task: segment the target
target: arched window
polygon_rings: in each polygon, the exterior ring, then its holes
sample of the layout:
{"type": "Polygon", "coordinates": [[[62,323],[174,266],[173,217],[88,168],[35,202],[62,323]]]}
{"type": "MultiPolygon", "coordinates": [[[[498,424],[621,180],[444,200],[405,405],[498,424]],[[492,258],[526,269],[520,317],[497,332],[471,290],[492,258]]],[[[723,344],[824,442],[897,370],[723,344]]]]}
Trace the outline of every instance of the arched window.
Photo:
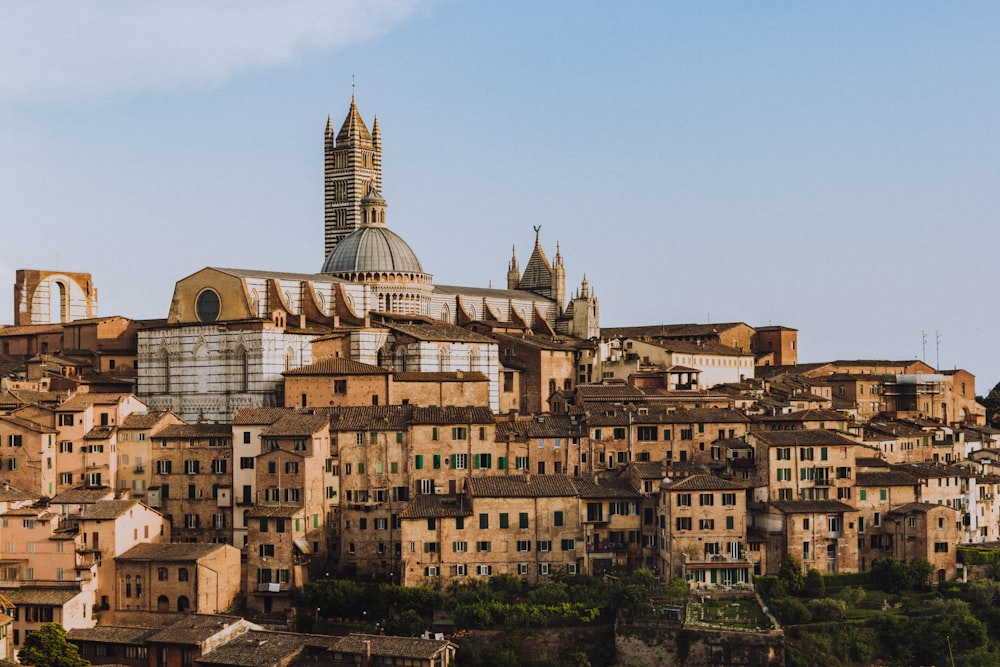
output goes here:
{"type": "Polygon", "coordinates": [[[246,349],[241,345],[236,352],[236,357],[238,365],[239,389],[242,393],[249,391],[249,355],[246,349]]]}
{"type": "Polygon", "coordinates": [[[68,292],[66,284],[61,281],[56,280],[51,283],[50,292],[50,323],[69,322],[69,301],[68,292]]]}
{"type": "Polygon", "coordinates": [[[469,371],[474,371],[479,370],[480,366],[480,356],[478,348],[472,348],[469,352],[469,371]]]}
{"type": "Polygon", "coordinates": [[[125,575],[125,598],[132,598],[132,579],[131,575],[125,575]]]}
{"type": "Polygon", "coordinates": [[[255,318],[260,316],[260,300],[259,295],[256,289],[252,289],[250,293],[251,301],[251,316],[255,318]]]}
{"type": "Polygon", "coordinates": [[[171,376],[169,359],[169,355],[166,349],[163,349],[160,353],[159,358],[162,370],[163,384],[163,393],[170,393],[171,389],[171,376]]]}
{"type": "Polygon", "coordinates": [[[401,347],[397,347],[395,353],[395,370],[401,372],[407,371],[407,361],[405,348],[401,347]]]}
{"type": "Polygon", "coordinates": [[[286,351],[285,360],[285,366],[284,370],[288,371],[296,366],[295,359],[295,352],[293,348],[289,347],[286,351]]]}
{"type": "Polygon", "coordinates": [[[142,594],[142,579],[141,575],[135,575],[135,589],[137,598],[141,598],[142,594]]]}
{"type": "Polygon", "coordinates": [[[190,608],[190,604],[188,598],[182,595],[183,596],[179,596],[177,603],[177,612],[186,612],[190,608]]]}
{"type": "Polygon", "coordinates": [[[445,372],[449,370],[450,366],[450,354],[449,350],[445,348],[441,348],[439,352],[438,367],[439,365],[438,372],[445,372]]]}

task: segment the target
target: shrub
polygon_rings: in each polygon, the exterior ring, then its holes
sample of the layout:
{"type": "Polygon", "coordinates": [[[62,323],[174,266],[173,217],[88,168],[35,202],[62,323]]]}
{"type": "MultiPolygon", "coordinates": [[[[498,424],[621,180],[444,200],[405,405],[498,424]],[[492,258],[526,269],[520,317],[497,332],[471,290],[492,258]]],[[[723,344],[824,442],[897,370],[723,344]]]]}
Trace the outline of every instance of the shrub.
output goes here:
{"type": "Polygon", "coordinates": [[[812,617],[812,620],[817,622],[826,621],[839,621],[843,620],[846,605],[844,601],[830,598],[810,600],[807,608],[812,617]]]}
{"type": "Polygon", "coordinates": [[[806,595],[811,598],[820,598],[825,596],[825,583],[822,575],[816,568],[811,568],[805,577],[803,590],[806,595]]]}

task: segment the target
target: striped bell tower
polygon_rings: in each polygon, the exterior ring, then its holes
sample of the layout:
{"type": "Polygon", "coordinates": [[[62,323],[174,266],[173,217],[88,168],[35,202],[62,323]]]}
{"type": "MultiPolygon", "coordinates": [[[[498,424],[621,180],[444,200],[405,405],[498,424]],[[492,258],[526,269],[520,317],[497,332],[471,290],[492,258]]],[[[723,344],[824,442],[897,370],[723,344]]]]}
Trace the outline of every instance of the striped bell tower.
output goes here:
{"type": "Polygon", "coordinates": [[[370,133],[358,111],[353,94],[349,111],[338,133],[333,135],[332,119],[328,117],[324,136],[325,195],[324,260],[343,238],[363,225],[361,206],[362,201],[372,185],[378,191],[382,191],[382,149],[380,128],[376,117],[370,133]]]}

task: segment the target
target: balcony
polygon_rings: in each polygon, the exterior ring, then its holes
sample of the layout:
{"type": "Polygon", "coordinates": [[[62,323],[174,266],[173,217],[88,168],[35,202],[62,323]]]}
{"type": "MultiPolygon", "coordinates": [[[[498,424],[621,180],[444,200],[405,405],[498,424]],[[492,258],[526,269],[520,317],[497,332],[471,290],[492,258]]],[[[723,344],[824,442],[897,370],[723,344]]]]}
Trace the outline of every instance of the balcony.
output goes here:
{"type": "Polygon", "coordinates": [[[628,549],[628,545],[621,542],[599,541],[599,540],[587,545],[587,553],[615,553],[626,552],[628,549]]]}
{"type": "Polygon", "coordinates": [[[830,487],[835,486],[835,480],[827,478],[820,479],[818,478],[813,480],[815,486],[830,487]]]}
{"type": "Polygon", "coordinates": [[[145,467],[141,465],[139,465],[134,468],[134,473],[140,474],[145,472],[145,467]]]}
{"type": "Polygon", "coordinates": [[[289,593],[288,585],[286,583],[284,590],[281,584],[276,582],[262,582],[257,584],[256,593],[273,594],[289,593]]]}

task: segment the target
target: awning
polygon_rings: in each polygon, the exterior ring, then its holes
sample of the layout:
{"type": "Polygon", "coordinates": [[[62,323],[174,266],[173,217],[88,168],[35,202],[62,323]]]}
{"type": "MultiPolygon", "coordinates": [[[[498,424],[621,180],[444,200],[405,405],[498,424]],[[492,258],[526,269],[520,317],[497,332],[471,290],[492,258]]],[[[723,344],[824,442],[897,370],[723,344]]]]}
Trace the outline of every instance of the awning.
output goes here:
{"type": "Polygon", "coordinates": [[[304,537],[300,537],[293,540],[294,545],[296,546],[303,555],[311,555],[312,553],[311,548],[308,541],[304,537]]]}

